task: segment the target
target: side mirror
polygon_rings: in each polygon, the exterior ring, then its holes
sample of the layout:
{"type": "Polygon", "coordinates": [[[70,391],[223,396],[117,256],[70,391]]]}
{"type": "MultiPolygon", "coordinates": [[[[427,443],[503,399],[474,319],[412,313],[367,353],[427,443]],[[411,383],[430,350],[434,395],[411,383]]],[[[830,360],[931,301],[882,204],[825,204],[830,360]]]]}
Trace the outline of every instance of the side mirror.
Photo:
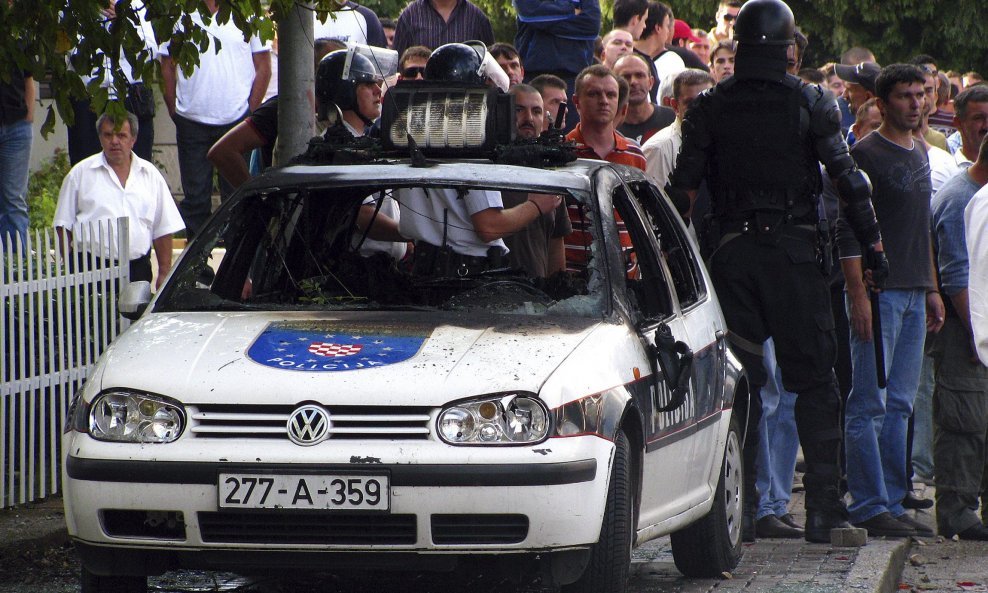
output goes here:
{"type": "Polygon", "coordinates": [[[661,412],[668,412],[676,409],[685,403],[693,367],[694,354],[687,344],[681,341],[676,341],[668,325],[663,323],[656,331],[655,338],[655,350],[659,366],[667,387],[671,394],[670,402],[657,410],[661,412]]]}
{"type": "Polygon", "coordinates": [[[151,299],[151,286],[150,282],[144,281],[131,282],[124,286],[118,298],[118,309],[121,315],[127,319],[134,321],[141,317],[149,304],[151,299]]]}

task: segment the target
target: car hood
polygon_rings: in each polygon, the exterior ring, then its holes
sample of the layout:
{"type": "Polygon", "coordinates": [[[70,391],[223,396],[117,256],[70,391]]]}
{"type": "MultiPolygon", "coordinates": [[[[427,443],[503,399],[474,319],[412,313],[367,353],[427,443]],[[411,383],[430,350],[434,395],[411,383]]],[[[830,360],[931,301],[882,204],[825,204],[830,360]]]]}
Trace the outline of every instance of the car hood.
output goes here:
{"type": "Polygon", "coordinates": [[[97,373],[101,388],[124,387],[169,396],[186,403],[227,403],[286,404],[312,400],[339,405],[436,405],[477,394],[521,390],[537,392],[554,369],[602,322],[598,319],[501,315],[493,316],[407,312],[353,312],[337,315],[274,312],[273,313],[159,313],[146,316],[116,339],[102,358],[97,373]]]}

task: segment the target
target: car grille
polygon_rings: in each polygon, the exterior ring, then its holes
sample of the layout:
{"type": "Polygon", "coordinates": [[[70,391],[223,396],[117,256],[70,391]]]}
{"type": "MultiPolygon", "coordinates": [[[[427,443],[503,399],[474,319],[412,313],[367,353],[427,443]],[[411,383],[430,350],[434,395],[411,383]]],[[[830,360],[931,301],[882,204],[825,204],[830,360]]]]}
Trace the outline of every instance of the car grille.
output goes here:
{"type": "Polygon", "coordinates": [[[527,537],[529,526],[528,516],[515,514],[444,514],[431,516],[432,541],[436,544],[504,544],[521,542],[527,537]]]}
{"type": "MultiPolygon", "coordinates": [[[[420,407],[342,406],[326,406],[332,422],[329,439],[342,439],[429,440],[433,409],[420,407]]],[[[297,406],[203,405],[189,406],[190,432],[196,438],[262,438],[288,441],[287,425],[288,419],[297,406]]]]}
{"type": "Polygon", "coordinates": [[[202,541],[208,543],[306,544],[335,545],[414,545],[417,539],[416,515],[387,515],[304,512],[279,512],[271,513],[255,512],[201,512],[197,513],[202,541]]]}

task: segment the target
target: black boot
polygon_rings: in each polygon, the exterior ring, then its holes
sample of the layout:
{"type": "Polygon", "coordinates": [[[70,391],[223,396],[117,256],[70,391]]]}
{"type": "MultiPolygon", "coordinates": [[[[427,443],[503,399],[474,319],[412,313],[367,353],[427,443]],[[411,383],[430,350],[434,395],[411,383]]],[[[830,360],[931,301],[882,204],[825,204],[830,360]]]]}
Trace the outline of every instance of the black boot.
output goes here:
{"type": "Polygon", "coordinates": [[[821,486],[808,483],[804,480],[807,489],[806,502],[806,520],[804,528],[804,534],[806,541],[816,543],[831,543],[830,533],[832,529],[847,528],[853,527],[848,523],[848,515],[845,504],[839,495],[839,491],[836,485],[821,486]]]}
{"type": "Polygon", "coordinates": [[[813,510],[807,509],[806,514],[806,521],[804,529],[804,536],[806,541],[814,543],[831,543],[831,538],[830,534],[832,529],[847,528],[853,527],[847,522],[847,516],[846,509],[817,509],[813,510]]]}

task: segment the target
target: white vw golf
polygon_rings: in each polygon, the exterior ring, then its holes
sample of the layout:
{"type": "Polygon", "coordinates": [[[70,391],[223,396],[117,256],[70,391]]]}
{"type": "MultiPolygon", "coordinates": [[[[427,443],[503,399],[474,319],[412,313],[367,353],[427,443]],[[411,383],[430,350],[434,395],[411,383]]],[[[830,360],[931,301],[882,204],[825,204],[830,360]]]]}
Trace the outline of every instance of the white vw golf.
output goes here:
{"type": "Polygon", "coordinates": [[[665,196],[639,172],[599,161],[577,161],[544,168],[475,159],[410,160],[381,153],[356,164],[299,164],[270,172],[248,184],[222,206],[182,255],[163,289],[151,300],[134,284],[121,300],[139,319],[111,345],[74,401],[64,443],[64,500],[68,528],[82,559],[83,591],[145,591],[148,575],[189,567],[251,572],[305,568],[325,572],[364,568],[445,572],[479,560],[509,575],[538,574],[568,591],[617,592],[626,587],[632,546],[671,533],[676,564],[687,575],[717,575],[736,566],[741,554],[741,435],[732,404],[747,393],[739,365],[725,346],[725,323],[695,245],[665,196]],[[575,231],[565,241],[568,272],[538,279],[508,265],[475,272],[421,275],[384,253],[366,256],[358,216],[367,205],[416,189],[551,193],[563,196],[575,231]]]}

